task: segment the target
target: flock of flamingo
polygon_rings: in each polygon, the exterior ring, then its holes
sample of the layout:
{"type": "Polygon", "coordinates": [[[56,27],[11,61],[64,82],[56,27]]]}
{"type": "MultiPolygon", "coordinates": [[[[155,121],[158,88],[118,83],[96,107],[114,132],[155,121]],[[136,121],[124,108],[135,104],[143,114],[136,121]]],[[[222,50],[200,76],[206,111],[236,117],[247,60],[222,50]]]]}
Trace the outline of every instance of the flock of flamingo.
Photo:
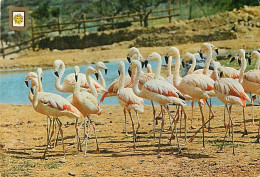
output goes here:
{"type": "MultiPolygon", "coordinates": [[[[228,131],[232,131],[233,153],[235,153],[233,123],[231,111],[233,105],[240,105],[243,107],[244,131],[243,135],[247,135],[244,110],[247,101],[252,104],[256,96],[250,98],[246,92],[260,96],[260,53],[257,51],[252,52],[248,62],[251,63],[251,59],[257,60],[255,69],[245,72],[247,64],[244,49],[239,50],[238,56],[232,58],[231,63],[236,58],[241,66],[239,70],[229,67],[222,66],[219,62],[214,61],[212,56],[214,51],[218,54],[218,49],[213,45],[209,43],[204,43],[199,53],[200,57],[205,60],[205,65],[203,69],[195,70],[196,62],[194,54],[187,53],[181,62],[180,53],[176,47],[171,47],[165,57],[165,60],[168,65],[168,73],[166,78],[160,76],[162,62],[162,58],[158,53],[154,52],[144,59],[138,49],[133,46],[128,52],[127,59],[130,64],[127,74],[125,71],[125,65],[123,61],[119,61],[118,70],[119,76],[106,88],[106,82],[101,72],[102,68],[107,74],[108,70],[104,62],[98,62],[95,69],[89,65],[85,74],[80,73],[79,66],[74,66],[74,72],[66,76],[61,85],[61,80],[65,71],[65,63],[61,60],[55,60],[53,64],[56,77],[55,88],[61,92],[68,92],[72,93],[69,97],[65,98],[57,94],[44,92],[42,86],[42,69],[38,68],[37,73],[33,72],[28,73],[25,82],[28,88],[30,83],[29,99],[35,111],[42,114],[47,115],[47,145],[44,154],[44,159],[49,148],[56,145],[60,133],[62,142],[64,157],[65,157],[62,123],[59,118],[64,116],[75,120],[76,139],[78,151],[82,151],[81,144],[85,144],[84,154],[86,155],[90,129],[92,126],[95,134],[97,148],[96,151],[99,152],[99,148],[94,121],[89,117],[94,114],[98,115],[102,115],[102,110],[99,104],[98,96],[102,94],[101,103],[107,97],[116,96],[123,109],[125,118],[125,131],[127,135],[127,112],[129,115],[132,123],[134,148],[136,148],[136,135],[140,127],[139,113],[144,113],[144,99],[150,100],[153,108],[153,132],[155,138],[155,126],[161,119],[161,126],[159,139],[158,152],[160,151],[161,137],[164,127],[164,118],[168,113],[170,124],[171,138],[168,140],[176,139],[179,153],[181,152],[178,136],[177,127],[177,123],[182,120],[182,114],[184,115],[185,133],[185,143],[187,138],[186,123],[187,116],[185,112],[186,101],[192,101],[192,107],[191,128],[193,128],[192,124],[193,114],[193,103],[198,102],[201,114],[202,125],[189,140],[190,143],[195,138],[196,134],[202,130],[203,138],[203,147],[205,147],[204,136],[204,130],[207,124],[210,129],[210,120],[214,119],[214,114],[211,103],[211,98],[216,97],[224,103],[224,117],[225,135],[222,147],[223,148],[228,131]],[[182,63],[183,68],[188,61],[192,61],[192,64],[184,78],[179,75],[181,64],[182,63]],[[203,103],[209,107],[209,118],[206,122],[202,107],[203,103]],[[157,66],[153,74],[149,61],[157,61],[157,66]],[[154,106],[154,102],[158,103],[161,108],[159,115],[156,117],[156,111],[154,106]],[[169,108],[170,104],[176,105],[176,114],[173,116],[169,108]],[[136,129],[131,111],[135,112],[138,124],[136,129]],[[176,59],[174,73],[171,73],[172,59],[176,59]],[[83,141],[80,138],[80,130],[83,125],[84,133],[83,141]],[[225,112],[227,110],[229,119],[227,124],[225,118],[225,112]],[[147,66],[147,73],[142,70],[143,66],[147,66]],[[208,70],[211,63],[213,66],[214,70],[208,70]],[[98,81],[92,78],[91,74],[95,75],[98,81]],[[78,122],[79,118],[83,118],[81,123],[78,122]]],[[[257,140],[259,143],[259,136],[260,122],[259,124],[257,140]]]]}

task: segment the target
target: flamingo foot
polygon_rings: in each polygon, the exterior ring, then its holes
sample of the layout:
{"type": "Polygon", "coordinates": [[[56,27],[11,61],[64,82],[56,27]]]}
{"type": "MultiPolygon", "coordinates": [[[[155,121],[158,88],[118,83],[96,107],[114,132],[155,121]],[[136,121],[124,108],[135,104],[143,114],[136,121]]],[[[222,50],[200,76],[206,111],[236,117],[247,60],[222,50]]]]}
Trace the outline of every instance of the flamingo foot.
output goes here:
{"type": "Polygon", "coordinates": [[[172,132],[172,127],[169,127],[168,132],[172,132]]]}

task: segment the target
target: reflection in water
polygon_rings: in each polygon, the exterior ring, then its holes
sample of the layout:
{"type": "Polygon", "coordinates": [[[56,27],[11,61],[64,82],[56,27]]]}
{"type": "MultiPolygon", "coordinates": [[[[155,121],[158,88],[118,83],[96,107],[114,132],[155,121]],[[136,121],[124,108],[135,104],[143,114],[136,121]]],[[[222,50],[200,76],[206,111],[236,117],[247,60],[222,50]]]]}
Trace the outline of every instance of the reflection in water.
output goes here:
{"type": "MultiPolygon", "coordinates": [[[[28,94],[29,90],[25,85],[24,81],[28,72],[28,71],[15,71],[13,72],[1,73],[0,78],[0,103],[17,104],[31,104],[28,98],[28,94]]],[[[53,72],[53,67],[48,69],[43,69],[43,87],[44,91],[59,94],[66,98],[68,96],[72,93],[62,93],[57,91],[55,87],[55,83],[56,77],[53,72]]],[[[112,83],[114,79],[118,77],[118,62],[113,62],[109,63],[105,63],[108,68],[108,74],[103,76],[107,82],[107,86],[112,83]]],[[[117,97],[110,97],[106,98],[102,104],[108,104],[112,105],[114,104],[118,104],[117,97]]],[[[62,79],[68,74],[73,73],[73,67],[68,67],[65,71],[64,77],[62,79]]],[[[213,97],[212,105],[222,105],[222,103],[217,99],[213,97]]],[[[81,73],[85,73],[86,69],[89,65],[80,66],[81,73]]],[[[157,62],[151,62],[152,67],[155,68],[157,62]]],[[[126,69],[127,70],[129,66],[128,62],[125,61],[126,69]]],[[[150,101],[146,100],[145,101],[146,104],[150,104],[150,101]]],[[[36,72],[36,69],[32,69],[31,71],[36,72]]],[[[95,69],[95,65],[90,65],[93,66],[95,69]]],[[[104,71],[101,72],[104,74],[104,71]]]]}

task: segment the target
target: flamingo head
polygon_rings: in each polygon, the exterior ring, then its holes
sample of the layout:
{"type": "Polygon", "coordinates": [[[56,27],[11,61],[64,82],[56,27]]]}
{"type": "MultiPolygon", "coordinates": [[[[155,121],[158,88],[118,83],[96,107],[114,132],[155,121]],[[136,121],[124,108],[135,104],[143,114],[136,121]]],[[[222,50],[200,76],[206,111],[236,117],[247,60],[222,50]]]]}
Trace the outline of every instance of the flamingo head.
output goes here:
{"type": "Polygon", "coordinates": [[[64,62],[61,60],[55,60],[53,64],[54,69],[54,73],[58,78],[59,76],[59,75],[58,71],[61,65],[64,65],[64,62]]]}
{"type": "Polygon", "coordinates": [[[171,56],[174,58],[177,58],[180,54],[179,50],[175,47],[170,47],[167,54],[166,54],[165,58],[169,57],[168,58],[171,56]]]}
{"type": "MultiPolygon", "coordinates": [[[[240,66],[241,64],[241,62],[244,57],[245,59],[245,54],[246,54],[244,49],[239,49],[238,58],[238,62],[240,66]]],[[[251,62],[250,61],[250,63],[251,63],[251,62]]]]}
{"type": "Polygon", "coordinates": [[[98,72],[91,66],[89,66],[86,71],[86,76],[90,74],[95,74],[95,75],[98,81],[98,72]]]}
{"type": "Polygon", "coordinates": [[[125,65],[123,61],[121,61],[119,62],[118,71],[119,76],[121,74],[119,73],[124,73],[125,65]]]}
{"type": "Polygon", "coordinates": [[[80,68],[78,66],[74,66],[74,68],[75,80],[77,83],[79,72],[80,74],[80,68]]]}
{"type": "Polygon", "coordinates": [[[191,60],[195,60],[196,62],[194,55],[188,52],[189,53],[186,53],[182,61],[182,65],[184,69],[185,68],[185,64],[189,61],[191,60]]]}
{"type": "Polygon", "coordinates": [[[141,69],[141,65],[140,61],[136,60],[133,60],[130,64],[130,66],[128,70],[128,72],[131,78],[131,71],[136,68],[137,68],[137,67],[141,69]]]}
{"type": "Polygon", "coordinates": [[[251,55],[248,60],[250,66],[251,62],[251,59],[256,59],[260,60],[260,53],[257,51],[253,51],[251,54],[251,55]]]}
{"type": "Polygon", "coordinates": [[[29,81],[33,79],[34,78],[36,78],[37,80],[38,76],[35,72],[29,72],[26,77],[25,82],[26,86],[29,87],[29,81]]]}
{"type": "Polygon", "coordinates": [[[142,60],[142,55],[141,55],[139,50],[135,47],[132,47],[132,49],[131,47],[127,56],[127,59],[129,63],[131,63],[131,59],[133,56],[133,55],[137,54],[139,56],[138,60],[142,60]]]}
{"type": "Polygon", "coordinates": [[[42,82],[42,72],[43,74],[42,68],[37,68],[37,73],[39,77],[41,80],[42,82]]]}
{"type": "Polygon", "coordinates": [[[100,69],[104,69],[105,70],[105,74],[107,74],[108,69],[104,63],[102,62],[98,62],[96,65],[96,70],[100,69]]]}
{"type": "Polygon", "coordinates": [[[32,78],[31,81],[31,88],[30,88],[33,95],[34,93],[35,92],[33,91],[38,90],[38,80],[36,78],[32,78]]]}
{"type": "Polygon", "coordinates": [[[210,43],[204,43],[202,46],[201,50],[199,52],[201,58],[203,59],[203,53],[206,53],[210,51],[208,50],[214,50],[218,56],[218,53],[219,55],[218,48],[217,47],[210,43]]]}

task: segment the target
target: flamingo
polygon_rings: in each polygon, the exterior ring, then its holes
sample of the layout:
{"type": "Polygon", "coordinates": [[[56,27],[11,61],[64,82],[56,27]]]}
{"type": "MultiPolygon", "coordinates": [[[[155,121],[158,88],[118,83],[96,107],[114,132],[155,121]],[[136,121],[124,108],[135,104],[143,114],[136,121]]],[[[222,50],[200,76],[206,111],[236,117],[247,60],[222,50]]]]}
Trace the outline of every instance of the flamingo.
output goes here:
{"type": "MultiPolygon", "coordinates": [[[[235,154],[234,143],[234,138],[233,123],[231,115],[231,109],[233,104],[237,104],[243,106],[241,107],[246,107],[246,105],[245,100],[250,101],[250,99],[248,96],[245,92],[242,86],[238,81],[231,78],[223,78],[219,79],[219,77],[217,71],[218,70],[220,65],[216,65],[218,64],[216,62],[214,65],[214,72],[217,80],[216,81],[214,84],[214,90],[217,97],[220,100],[224,103],[228,113],[229,117],[229,127],[231,124],[232,136],[233,150],[233,154],[235,154]],[[229,103],[229,108],[228,106],[229,103]]],[[[222,147],[220,148],[222,149],[224,145],[225,139],[227,135],[227,128],[226,131],[222,147]]]]}
{"type": "MultiPolygon", "coordinates": [[[[54,68],[54,73],[57,77],[55,84],[56,89],[61,92],[73,92],[73,88],[75,84],[75,77],[74,73],[68,74],[64,79],[62,84],[60,83],[61,81],[62,76],[64,75],[65,69],[65,65],[63,61],[61,60],[55,60],[53,64],[54,68]],[[61,66],[60,74],[58,71],[61,66]]],[[[87,89],[88,92],[90,92],[89,86],[88,86],[85,78],[87,77],[83,74],[80,74],[79,76],[81,79],[82,77],[80,86],[83,88],[87,89]]],[[[91,79],[98,93],[103,93],[105,90],[99,83],[92,78],[91,79]]]]}
{"type": "MultiPolygon", "coordinates": [[[[251,58],[249,59],[249,63],[251,63],[250,59],[257,59],[256,65],[255,69],[249,71],[245,73],[244,72],[243,79],[241,80],[242,84],[243,88],[244,88],[245,92],[249,92],[251,96],[251,93],[253,93],[257,95],[260,95],[260,72],[259,68],[260,64],[260,53],[257,51],[253,51],[251,54],[251,58]]],[[[253,125],[254,123],[254,115],[253,104],[253,100],[251,100],[252,105],[252,109],[253,125]]],[[[243,55],[240,55],[240,57],[238,59],[242,58],[243,55]]],[[[240,62],[242,63],[241,67],[241,69],[244,62],[240,62]]],[[[243,58],[242,61],[244,60],[243,58]]]]}
{"type": "Polygon", "coordinates": [[[147,73],[152,73],[152,68],[151,64],[148,63],[147,66],[147,73]]]}
{"type": "MultiPolygon", "coordinates": [[[[120,104],[124,109],[125,110],[127,110],[131,119],[133,131],[133,134],[134,150],[135,148],[136,135],[140,126],[140,122],[138,114],[138,112],[144,113],[144,103],[143,98],[141,98],[135,95],[132,89],[133,88],[124,88],[124,84],[125,78],[124,80],[125,74],[125,65],[123,61],[120,61],[119,64],[119,74],[120,72],[119,86],[117,94],[117,98],[120,104]],[[134,122],[132,117],[131,110],[133,110],[135,111],[138,122],[138,126],[135,132],[134,122]]],[[[127,129],[125,126],[125,130],[127,129]]],[[[126,120],[125,121],[126,123],[126,120]]]]}
{"type": "MultiPolygon", "coordinates": [[[[75,80],[76,82],[73,93],[73,96],[72,105],[76,107],[83,115],[83,116],[88,118],[88,124],[90,124],[90,115],[93,114],[101,115],[102,111],[100,107],[98,101],[96,96],[95,98],[96,91],[94,87],[90,76],[88,75],[98,73],[93,67],[89,66],[86,71],[86,73],[87,81],[92,93],[84,92],[80,92],[80,83],[81,83],[80,79],[83,79],[78,77],[80,74],[80,70],[78,66],[75,66],[74,69],[75,80]]],[[[95,134],[96,141],[97,147],[96,152],[100,152],[97,139],[96,132],[95,123],[91,122],[92,123],[95,134]]],[[[86,140],[85,151],[84,150],[86,156],[87,149],[88,133],[84,132],[84,135],[86,140]]],[[[84,129],[85,130],[86,128],[86,122],[84,118],[84,129]]],[[[78,142],[80,142],[80,140],[78,137],[78,142]]]]}
{"type": "MultiPolygon", "coordinates": [[[[203,143],[203,147],[205,147],[204,136],[204,125],[205,127],[204,117],[202,109],[202,105],[201,100],[206,100],[214,96],[215,95],[214,90],[214,81],[210,76],[203,74],[197,74],[193,73],[193,74],[186,75],[186,76],[182,78],[179,84],[180,91],[181,91],[186,99],[186,97],[196,102],[198,102],[200,108],[202,120],[202,125],[203,143]]],[[[202,52],[204,52],[203,50],[207,49],[207,53],[208,53],[205,64],[209,66],[209,60],[211,61],[212,52],[211,47],[209,44],[204,44],[202,48],[202,52]]],[[[208,104],[211,115],[208,122],[215,117],[214,113],[212,110],[211,106],[207,103],[208,104]]],[[[204,73],[207,73],[208,69],[204,67],[204,73]]],[[[196,134],[196,132],[190,140],[191,141],[193,140],[196,134]]]]}
{"type": "MultiPolygon", "coordinates": [[[[45,92],[39,92],[39,84],[37,79],[36,78],[32,78],[31,83],[31,89],[34,94],[32,103],[35,111],[44,115],[52,116],[54,118],[53,123],[55,118],[59,124],[59,129],[62,139],[64,157],[65,157],[64,142],[63,137],[62,124],[58,117],[60,117],[65,116],[69,118],[76,119],[82,116],[81,112],[67,101],[66,99],[59,95],[51,93],[45,92]]],[[[44,153],[43,158],[45,158],[49,146],[48,146],[52,138],[53,134],[53,129],[50,136],[48,140],[46,148],[44,153]]]]}
{"type": "MultiPolygon", "coordinates": [[[[183,106],[186,105],[185,101],[184,101],[181,93],[172,85],[165,81],[157,79],[153,79],[145,83],[141,89],[141,91],[138,87],[141,71],[141,64],[139,61],[133,60],[131,62],[129,70],[133,70],[137,67],[137,73],[132,87],[135,94],[139,97],[154,101],[160,104],[162,109],[163,105],[168,112],[170,114],[169,110],[166,106],[168,105],[166,104],[172,103],[179,104],[183,106]]],[[[162,121],[159,142],[158,151],[159,153],[160,147],[160,143],[161,137],[164,121],[162,121]]],[[[175,125],[176,136],[179,153],[181,150],[179,144],[177,132],[177,128],[175,125]]],[[[152,53],[154,54],[152,55],[149,55],[147,59],[153,59],[151,58],[155,56],[153,55],[159,55],[159,54],[152,53]]],[[[162,113],[162,118],[163,116],[163,112],[161,109],[162,113]]]]}
{"type": "Polygon", "coordinates": [[[106,87],[106,83],[104,78],[101,72],[101,69],[104,69],[105,70],[105,74],[107,74],[108,69],[104,63],[102,62],[97,62],[96,66],[96,70],[98,73],[99,79],[100,77],[100,82],[101,86],[105,89],[106,87]]]}

